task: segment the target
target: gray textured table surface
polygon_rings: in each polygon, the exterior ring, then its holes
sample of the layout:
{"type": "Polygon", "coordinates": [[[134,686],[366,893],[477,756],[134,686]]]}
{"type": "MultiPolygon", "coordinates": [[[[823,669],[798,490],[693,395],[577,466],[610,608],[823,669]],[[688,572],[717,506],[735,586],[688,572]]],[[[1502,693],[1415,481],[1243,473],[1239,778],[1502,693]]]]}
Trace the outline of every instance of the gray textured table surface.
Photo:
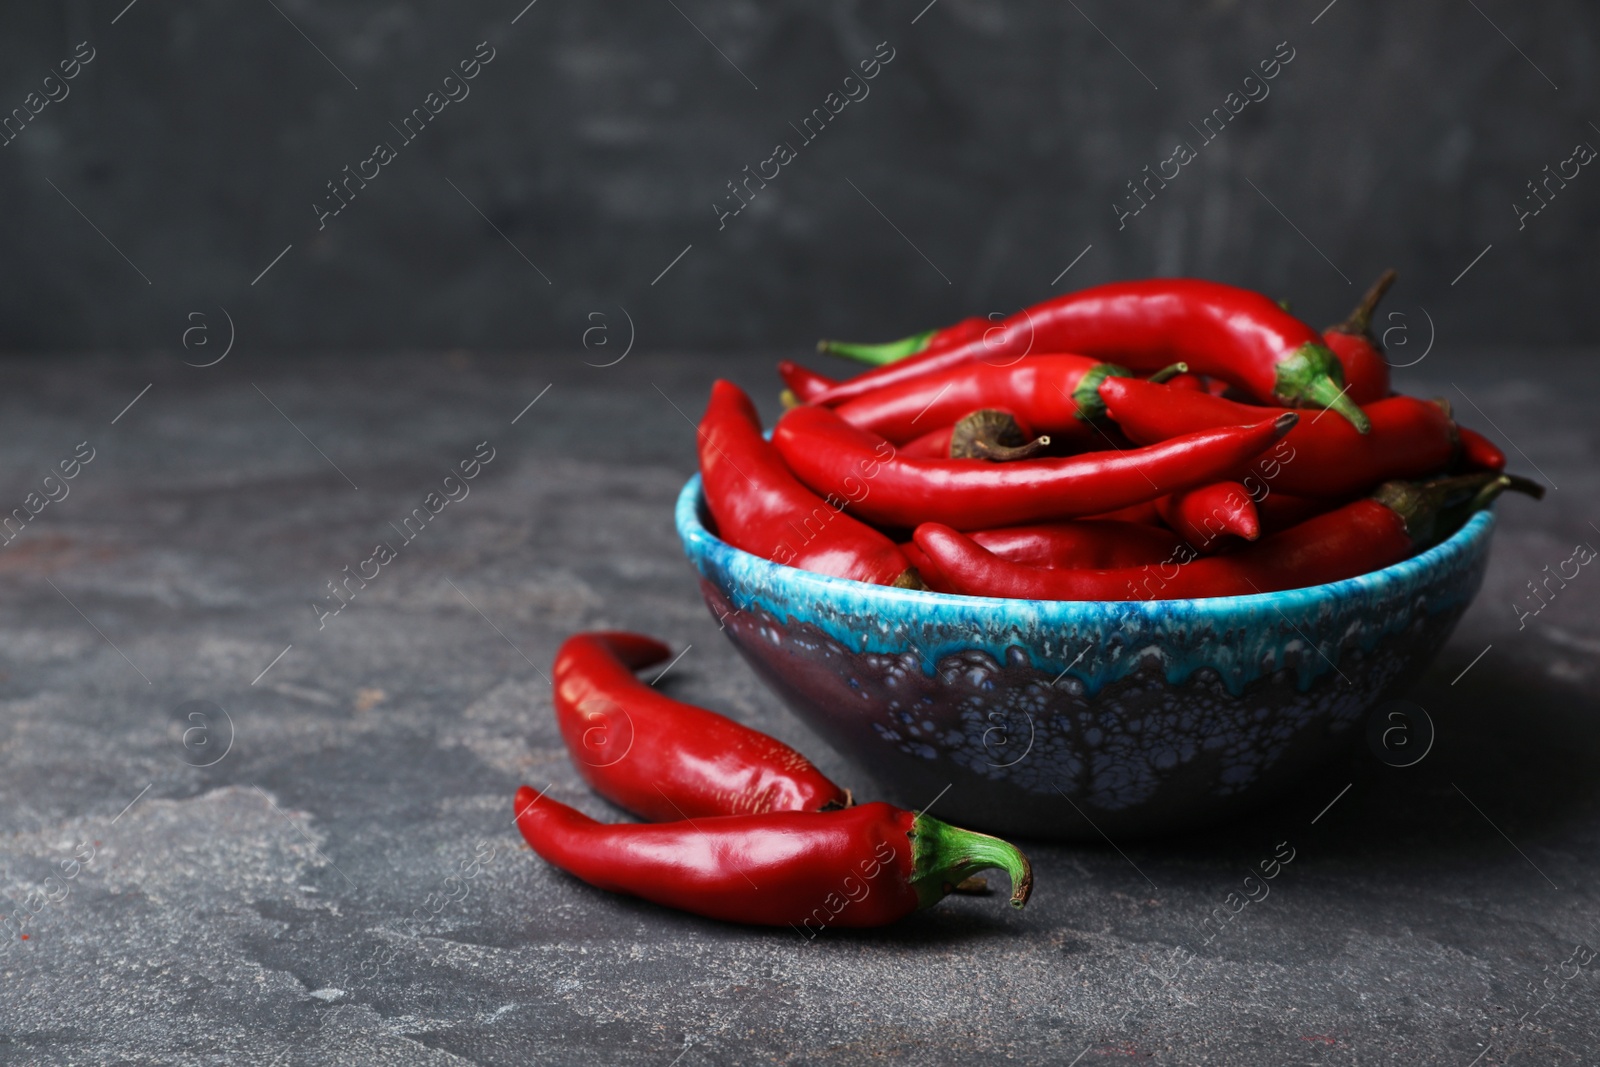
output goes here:
{"type": "Polygon", "coordinates": [[[526,781],[597,815],[619,817],[586,793],[559,745],[544,673],[563,634],[595,625],[644,629],[690,649],[665,684],[797,744],[862,794],[871,786],[789,717],[736,657],[701,604],[669,519],[673,496],[693,466],[693,430],[710,378],[723,373],[772,398],[771,360],[634,355],[607,370],[558,359],[441,355],[271,362],[241,354],[205,371],[162,357],[11,363],[0,403],[0,508],[20,507],[85,440],[95,456],[0,554],[0,891],[9,920],[0,964],[0,1061],[26,1063],[838,1063],[874,1060],[1201,1064],[1591,1064],[1600,1059],[1600,962],[1579,965],[1600,941],[1597,901],[1600,614],[1587,570],[1520,630],[1513,602],[1584,540],[1597,543],[1593,353],[1435,353],[1401,379],[1413,391],[1452,396],[1464,420],[1514,443],[1513,465],[1559,486],[1544,503],[1508,501],[1486,588],[1413,698],[1431,712],[1438,738],[1422,763],[1398,770],[1362,751],[1251,818],[1183,839],[1096,847],[1031,844],[1038,891],[1022,914],[995,898],[957,898],[888,930],[818,936],[722,926],[595,891],[545,866],[523,847],[509,817],[512,790],[526,781]],[[449,504],[340,614],[319,620],[311,604],[484,441],[494,454],[465,499],[449,504]],[[1283,840],[1296,857],[1260,899],[1204,946],[1194,931],[1283,840]]]}

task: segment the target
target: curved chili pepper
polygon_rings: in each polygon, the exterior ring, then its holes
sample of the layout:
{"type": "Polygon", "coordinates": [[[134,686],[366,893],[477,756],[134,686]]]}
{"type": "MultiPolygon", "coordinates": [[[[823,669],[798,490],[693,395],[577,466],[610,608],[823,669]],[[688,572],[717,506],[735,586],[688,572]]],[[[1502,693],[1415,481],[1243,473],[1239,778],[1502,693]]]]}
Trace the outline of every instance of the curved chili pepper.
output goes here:
{"type": "Polygon", "coordinates": [[[1362,407],[1391,395],[1390,368],[1381,351],[1380,343],[1370,330],[1371,317],[1377,305],[1397,277],[1397,272],[1391,269],[1383,273],[1344,322],[1323,331],[1323,340],[1338,358],[1343,369],[1347,397],[1362,407]]]}
{"type": "Polygon", "coordinates": [[[733,383],[720,379],[713,384],[710,402],[699,426],[699,462],[706,500],[720,535],[729,544],[765,558],[813,572],[877,584],[917,588],[922,583],[892,540],[842,512],[847,500],[838,497],[820,498],[800,484],[762,434],[759,416],[749,398],[733,383]]]}
{"type": "MultiPolygon", "coordinates": [[[[1014,413],[1020,422],[1061,442],[1104,445],[1105,407],[1098,390],[1108,376],[1130,377],[1134,373],[1121,366],[1071,354],[1033,355],[1002,367],[984,363],[959,366],[886,386],[833,407],[843,420],[900,444],[911,440],[929,427],[944,425],[976,409],[995,408],[1014,413]]],[[[1185,370],[1183,363],[1161,369],[1151,380],[1163,381],[1185,370]]]]}
{"type": "Polygon", "coordinates": [[[1109,569],[1046,569],[1005,561],[947,526],[924,524],[913,535],[942,585],[962,594],[1005,598],[1116,601],[1233,596],[1312,586],[1368,573],[1404,559],[1418,548],[1450,532],[1506,488],[1519,488],[1508,475],[1476,474],[1427,483],[1387,482],[1373,495],[1308,520],[1229,554],[1197,557],[1192,552],[1173,556],[1160,565],[1109,569]]]}
{"type": "Polygon", "coordinates": [[[666,906],[724,921],[763,925],[866,927],[885,925],[936,903],[974,873],[996,867],[1007,871],[1012,881],[1011,904],[1022,908],[1031,893],[1031,869],[1024,854],[1000,839],[964,830],[879,802],[826,813],[781,812],[764,815],[728,816],[672,823],[606,825],[523,785],[514,800],[517,825],[532,848],[548,862],[601,889],[633,895],[666,906]]]}
{"type": "Polygon", "coordinates": [[[995,321],[980,317],[970,317],[950,326],[928,331],[886,344],[858,344],[833,340],[819,340],[817,347],[819,352],[852,359],[875,366],[881,366],[918,353],[952,347],[983,337],[985,333],[999,324],[995,321]]]}
{"type": "MultiPolygon", "coordinates": [[[[1347,496],[1364,491],[1384,480],[1419,477],[1439,472],[1450,463],[1456,448],[1453,422],[1440,404],[1401,395],[1378,401],[1365,409],[1373,430],[1363,436],[1341,419],[1325,417],[1306,418],[1285,437],[1284,447],[1293,451],[1269,478],[1271,488],[1297,494],[1321,496],[1347,496]]],[[[1177,391],[1131,379],[1109,379],[1100,390],[1113,419],[1133,442],[1148,445],[1172,435],[1225,425],[1242,425],[1281,410],[1240,403],[1198,392],[1177,391]]]]}
{"type": "Polygon", "coordinates": [[[1140,449],[994,464],[901,457],[886,440],[847,423],[829,408],[805,405],[786,412],[774,429],[773,445],[800,481],[820,492],[845,499],[856,514],[879,525],[909,527],[928,520],[971,529],[1020,524],[1100,513],[1219,479],[1263,452],[1295,423],[1292,412],[1252,426],[1214,430],[1140,449]]]}
{"type": "Polygon", "coordinates": [[[777,740],[716,713],[669,698],[636,678],[633,671],[668,659],[669,647],[647,636],[623,632],[579,633],[565,640],[555,658],[553,673],[555,714],[566,744],[581,774],[600,795],[643,818],[658,821],[785,811],[816,811],[849,806],[852,798],[795,750],[777,740]]]}
{"type": "Polygon", "coordinates": [[[930,372],[981,361],[997,364],[1012,363],[1031,352],[1071,352],[1149,372],[1183,359],[1197,373],[1225,380],[1261,401],[1336,410],[1364,433],[1367,423],[1360,409],[1343,394],[1342,367],[1318,334],[1261,294],[1213,282],[1191,279],[1155,279],[1107,284],[1058,297],[1013,316],[981,336],[958,345],[910,356],[842,382],[815,399],[814,403],[837,404],[930,372]]]}
{"type": "Polygon", "coordinates": [[[816,397],[838,384],[837,381],[791,361],[785,360],[778,363],[778,372],[787,389],[799,403],[810,403],[816,397]]]}
{"type": "Polygon", "coordinates": [[[1157,502],[1158,510],[1166,524],[1190,545],[1202,552],[1213,551],[1226,543],[1226,534],[1253,541],[1261,534],[1261,523],[1254,504],[1247,489],[1237,481],[1221,481],[1164,497],[1157,502]]]}
{"type": "Polygon", "coordinates": [[[1479,433],[1466,427],[1457,426],[1457,430],[1462,451],[1461,458],[1464,467],[1473,470],[1504,471],[1507,456],[1491,441],[1479,433]]]}

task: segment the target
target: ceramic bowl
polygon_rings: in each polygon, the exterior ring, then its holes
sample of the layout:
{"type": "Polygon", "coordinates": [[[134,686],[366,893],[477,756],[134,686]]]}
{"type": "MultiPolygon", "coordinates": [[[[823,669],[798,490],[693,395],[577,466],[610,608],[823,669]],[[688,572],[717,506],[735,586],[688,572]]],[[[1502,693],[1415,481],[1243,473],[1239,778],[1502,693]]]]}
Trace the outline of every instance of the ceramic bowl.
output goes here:
{"type": "Polygon", "coordinates": [[[891,588],[813,574],[745,553],[712,534],[697,475],[677,499],[676,524],[708,605],[744,658],[803,720],[903,805],[972,828],[1038,839],[1112,839],[1169,832],[1224,817],[1261,800],[1347,749],[1373,706],[1404,691],[1439,651],[1482,583],[1495,519],[1482,511],[1447,541],[1393,566],[1343,581],[1295,590],[1239,597],[1131,602],[1064,602],[981,598],[891,588]]]}

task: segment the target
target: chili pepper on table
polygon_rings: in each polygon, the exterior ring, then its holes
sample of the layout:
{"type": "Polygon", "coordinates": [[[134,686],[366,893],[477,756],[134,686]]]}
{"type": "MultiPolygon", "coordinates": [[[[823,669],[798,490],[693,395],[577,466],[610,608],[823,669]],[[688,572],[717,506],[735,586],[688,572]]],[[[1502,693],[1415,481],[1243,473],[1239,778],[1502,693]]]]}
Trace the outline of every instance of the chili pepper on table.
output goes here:
{"type": "Polygon", "coordinates": [[[1106,569],[1046,569],[1005,561],[949,527],[930,523],[917,527],[913,539],[925,554],[941,585],[962,594],[1003,598],[1124,601],[1245,595],[1324,584],[1377,570],[1397,562],[1454,529],[1506,488],[1526,488],[1525,481],[1491,473],[1462,476],[1429,483],[1385,482],[1372,496],[1342,506],[1227,555],[1174,557],[1160,565],[1106,569]]]}
{"type": "Polygon", "coordinates": [[[829,408],[805,405],[786,412],[774,429],[773,444],[797,478],[815,491],[844,499],[857,515],[879,525],[909,527],[928,520],[973,530],[1106,512],[1220,479],[1260,454],[1294,425],[1295,416],[1289,412],[1252,426],[1206,431],[1145,448],[993,464],[903,457],[884,439],[847,423],[829,408]]]}
{"type": "Polygon", "coordinates": [[[1503,451],[1491,441],[1479,433],[1466,427],[1457,426],[1461,449],[1461,459],[1464,466],[1472,470],[1503,471],[1506,463],[1506,457],[1503,451]]]}
{"type": "MultiPolygon", "coordinates": [[[[1002,366],[980,363],[954,367],[883,387],[833,407],[842,419],[900,445],[932,427],[944,425],[976,409],[995,408],[1014,413],[1019,421],[1060,442],[1104,445],[1105,406],[1098,391],[1108,376],[1132,377],[1133,372],[1118,365],[1071,354],[1033,355],[1002,366]]],[[[1187,369],[1182,363],[1159,370],[1152,380],[1163,381],[1187,369]]]]}
{"type": "Polygon", "coordinates": [[[1382,353],[1379,341],[1371,332],[1371,317],[1379,302],[1396,279],[1398,273],[1390,268],[1379,278],[1344,322],[1323,331],[1323,339],[1339,360],[1343,370],[1347,397],[1356,404],[1364,406],[1391,395],[1390,368],[1382,353]]]}
{"type": "Polygon", "coordinates": [[[1157,501],[1157,508],[1166,524],[1187,543],[1202,552],[1214,551],[1228,542],[1218,540],[1229,534],[1253,542],[1261,533],[1261,524],[1254,502],[1245,486],[1236,481],[1221,481],[1183,492],[1171,494],[1157,501]]]}
{"type": "Polygon", "coordinates": [[[890,538],[843,513],[844,498],[821,499],[800,483],[761,432],[759,416],[746,394],[730,382],[719,380],[712,385],[711,400],[698,428],[699,462],[706,500],[721,537],[736,547],[771,560],[814,572],[876,584],[920,588],[921,580],[890,538]]]}
{"type": "Polygon", "coordinates": [[[763,925],[868,927],[887,924],[935,904],[974,873],[993,868],[1006,870],[1012,881],[1011,904],[1022,908],[1031,893],[1031,868],[1023,854],[1007,842],[878,802],[826,813],[779,812],[650,824],[602,824],[523,785],[516,794],[514,811],[519,829],[535,851],[553,865],[601,889],[633,895],[666,906],[725,921],[763,925]]]}
{"type": "Polygon", "coordinates": [[[590,632],[569,637],[556,654],[553,672],[555,714],[566,744],[581,774],[601,796],[645,819],[656,821],[787,811],[819,811],[850,806],[850,793],[833,783],[798,752],[779,741],[714,712],[675,700],[635,678],[634,671],[668,659],[670,648],[645,635],[623,632],[590,632]]]}
{"type": "Polygon", "coordinates": [[[1149,372],[1183,359],[1194,372],[1225,380],[1260,401],[1336,410],[1364,433],[1368,422],[1358,406],[1343,395],[1343,368],[1318,334],[1262,294],[1198,279],[1157,279],[1108,284],[1060,296],[1010,317],[981,337],[951,347],[921,352],[846,380],[814,399],[812,403],[839,404],[884,387],[932,372],[983,361],[995,364],[1017,361],[1031,352],[1071,352],[1149,372]]]}
{"type": "MultiPolygon", "coordinates": [[[[1397,395],[1374,403],[1364,409],[1373,429],[1362,435],[1341,419],[1323,416],[1306,418],[1285,437],[1284,447],[1293,451],[1269,479],[1272,489],[1301,495],[1348,496],[1386,480],[1427,476],[1447,467],[1457,448],[1452,420],[1440,403],[1397,395]]],[[[1279,409],[1244,404],[1198,392],[1179,391],[1130,379],[1109,379],[1100,390],[1116,423],[1133,442],[1147,445],[1180,433],[1191,433],[1203,428],[1254,422],[1279,409]]]]}

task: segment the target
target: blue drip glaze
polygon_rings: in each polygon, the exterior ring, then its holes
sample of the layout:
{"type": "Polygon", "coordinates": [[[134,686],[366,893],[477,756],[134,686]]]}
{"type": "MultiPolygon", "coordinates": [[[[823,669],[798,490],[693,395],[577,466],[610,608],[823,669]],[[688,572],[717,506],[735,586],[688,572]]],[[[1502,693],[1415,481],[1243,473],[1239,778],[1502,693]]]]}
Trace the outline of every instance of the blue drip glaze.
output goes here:
{"type": "Polygon", "coordinates": [[[1336,670],[1339,650],[1350,636],[1366,652],[1414,621],[1419,591],[1429,590],[1421,608],[1428,616],[1459,608],[1477,591],[1495,522],[1491,512],[1477,514],[1446,542],[1382,570],[1321,586],[1237,597],[1123,602],[1008,600],[899,589],[814,574],[757,557],[725,543],[705,528],[699,475],[693,476],[679,494],[674,517],[687,554],[698,570],[741,610],[759,609],[778,619],[811,623],[850,649],[894,655],[914,648],[927,676],[948,656],[978,648],[1004,663],[1009,649],[1020,649],[1040,672],[1076,677],[1091,695],[1131,674],[1147,654],[1159,655],[1169,684],[1183,684],[1196,670],[1214,670],[1235,697],[1250,683],[1280,668],[1295,650],[1315,643],[1318,655],[1297,655],[1296,687],[1303,693],[1320,677],[1336,670]]]}

